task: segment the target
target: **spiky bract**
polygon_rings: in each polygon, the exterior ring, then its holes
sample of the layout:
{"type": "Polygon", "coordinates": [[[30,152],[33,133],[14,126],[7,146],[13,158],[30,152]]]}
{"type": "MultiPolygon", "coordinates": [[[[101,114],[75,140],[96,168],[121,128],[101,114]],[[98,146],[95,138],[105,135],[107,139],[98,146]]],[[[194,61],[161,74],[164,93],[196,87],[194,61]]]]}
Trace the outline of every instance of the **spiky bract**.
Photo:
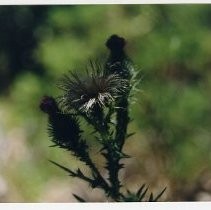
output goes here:
{"type": "Polygon", "coordinates": [[[60,98],[60,102],[63,108],[68,110],[73,109],[77,111],[88,112],[92,111],[95,106],[102,107],[107,106],[111,103],[117,98],[121,96],[127,90],[129,86],[128,81],[122,78],[117,74],[110,74],[105,70],[98,64],[91,62],[91,64],[87,70],[85,76],[80,76],[76,73],[69,72],[69,75],[65,75],[61,81],[59,86],[64,92],[60,98]]]}

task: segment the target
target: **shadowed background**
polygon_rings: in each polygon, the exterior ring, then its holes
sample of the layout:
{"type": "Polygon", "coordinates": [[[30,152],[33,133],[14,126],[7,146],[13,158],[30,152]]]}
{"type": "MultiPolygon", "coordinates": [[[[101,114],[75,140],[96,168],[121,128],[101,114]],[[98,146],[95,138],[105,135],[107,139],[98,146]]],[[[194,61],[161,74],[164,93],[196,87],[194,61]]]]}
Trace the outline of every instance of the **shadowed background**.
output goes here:
{"type": "MultiPolygon", "coordinates": [[[[131,116],[134,120],[130,125],[129,130],[137,133],[127,141],[124,151],[132,157],[126,160],[126,168],[121,171],[121,180],[131,189],[136,190],[141,184],[146,183],[153,192],[158,192],[167,185],[167,190],[162,199],[168,201],[211,201],[211,155],[210,151],[211,143],[211,60],[211,5],[113,5],[99,6],[92,5],[88,6],[0,6],[0,202],[76,202],[71,193],[78,194],[90,201],[107,201],[99,190],[93,190],[77,179],[70,178],[62,171],[51,164],[48,159],[54,160],[64,165],[76,168],[80,163],[63,150],[49,147],[51,143],[47,134],[47,118],[38,108],[40,99],[44,95],[58,96],[60,92],[56,86],[58,80],[62,75],[70,70],[83,71],[90,59],[98,59],[104,61],[109,54],[104,44],[107,38],[113,34],[117,34],[127,39],[127,51],[134,62],[137,70],[142,72],[143,78],[139,86],[141,91],[136,94],[137,102],[131,106],[131,116]]],[[[92,156],[99,167],[103,169],[103,160],[97,158],[99,154],[93,150],[92,156]]],[[[95,148],[95,142],[90,135],[90,144],[95,148]]]]}

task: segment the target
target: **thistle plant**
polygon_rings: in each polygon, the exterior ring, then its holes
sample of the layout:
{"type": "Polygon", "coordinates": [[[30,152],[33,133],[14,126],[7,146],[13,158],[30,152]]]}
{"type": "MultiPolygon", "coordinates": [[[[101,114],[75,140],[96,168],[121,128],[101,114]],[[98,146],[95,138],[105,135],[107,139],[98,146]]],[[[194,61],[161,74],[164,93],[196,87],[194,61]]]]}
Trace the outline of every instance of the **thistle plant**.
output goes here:
{"type": "MultiPolygon", "coordinates": [[[[40,104],[40,109],[48,115],[48,131],[54,146],[57,146],[71,152],[71,154],[75,156],[87,166],[91,170],[91,175],[84,174],[80,168],[75,171],[53,161],[49,161],[67,172],[70,176],[78,178],[85,181],[93,188],[99,188],[103,190],[106,196],[110,198],[114,201],[122,202],[127,201],[157,201],[165,191],[165,187],[156,197],[152,193],[147,196],[148,188],[144,183],[135,193],[128,190],[126,194],[121,191],[123,187],[119,175],[120,170],[124,167],[122,159],[130,157],[122,151],[126,140],[131,134],[127,134],[127,128],[130,121],[129,114],[129,100],[132,96],[131,92],[134,90],[137,83],[137,73],[134,69],[133,65],[131,61],[124,51],[125,39],[116,35],[112,35],[106,42],[106,46],[110,51],[110,55],[103,65],[97,62],[91,61],[85,69],[84,74],[80,75],[76,72],[70,72],[62,77],[58,85],[62,92],[60,96],[56,98],[44,96],[40,104]],[[93,161],[90,152],[90,146],[88,146],[87,139],[83,136],[84,131],[80,123],[83,118],[94,130],[93,134],[101,146],[99,155],[102,155],[106,161],[105,168],[108,172],[108,177],[104,177],[99,169],[93,161]]],[[[73,194],[76,199],[81,202],[86,201],[78,195],[73,194]]]]}

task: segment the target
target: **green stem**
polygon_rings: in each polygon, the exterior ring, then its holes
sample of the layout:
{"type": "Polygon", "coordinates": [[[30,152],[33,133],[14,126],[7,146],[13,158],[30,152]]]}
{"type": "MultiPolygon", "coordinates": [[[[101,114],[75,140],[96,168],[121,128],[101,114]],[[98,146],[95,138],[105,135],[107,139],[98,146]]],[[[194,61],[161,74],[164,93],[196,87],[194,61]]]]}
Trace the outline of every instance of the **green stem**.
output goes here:
{"type": "Polygon", "coordinates": [[[119,151],[121,152],[125,142],[127,132],[128,122],[129,124],[128,109],[128,99],[126,95],[125,97],[121,99],[117,105],[119,107],[117,111],[117,115],[116,117],[117,121],[116,130],[116,135],[115,139],[119,146],[119,151]]]}
{"type": "MultiPolygon", "coordinates": [[[[112,186],[112,190],[115,197],[117,199],[119,198],[120,194],[121,183],[119,179],[119,172],[121,168],[121,164],[119,162],[121,158],[120,154],[122,153],[122,149],[124,145],[127,131],[127,127],[129,122],[128,111],[128,103],[127,96],[125,96],[119,101],[118,105],[119,109],[117,109],[117,113],[116,117],[117,121],[116,130],[116,134],[113,147],[111,148],[118,154],[110,155],[111,160],[110,161],[110,179],[112,186]]],[[[112,151],[109,151],[107,152],[112,154],[112,151]]]]}
{"type": "Polygon", "coordinates": [[[110,188],[110,187],[103,177],[102,176],[99,171],[95,165],[92,161],[88,154],[87,153],[86,163],[90,168],[95,175],[95,177],[97,180],[97,184],[99,184],[105,192],[107,194],[109,194],[110,188]]]}

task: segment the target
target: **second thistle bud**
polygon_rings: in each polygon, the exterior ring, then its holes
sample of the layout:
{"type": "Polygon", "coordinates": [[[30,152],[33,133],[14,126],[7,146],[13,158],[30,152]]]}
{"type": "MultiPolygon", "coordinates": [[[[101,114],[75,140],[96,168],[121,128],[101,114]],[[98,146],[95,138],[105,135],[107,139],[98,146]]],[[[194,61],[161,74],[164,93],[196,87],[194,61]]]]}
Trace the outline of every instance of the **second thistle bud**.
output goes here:
{"type": "Polygon", "coordinates": [[[49,96],[44,96],[41,101],[40,106],[39,106],[41,110],[42,111],[50,115],[51,114],[58,112],[59,110],[58,106],[54,98],[49,96]]]}
{"type": "Polygon", "coordinates": [[[44,112],[48,114],[49,125],[48,130],[49,130],[49,134],[52,138],[52,140],[56,145],[66,149],[70,150],[73,148],[77,148],[79,144],[80,138],[80,133],[81,133],[77,119],[73,116],[69,114],[65,114],[61,112],[61,111],[58,107],[57,103],[53,97],[45,96],[44,96],[40,104],[40,109],[44,112]]]}

